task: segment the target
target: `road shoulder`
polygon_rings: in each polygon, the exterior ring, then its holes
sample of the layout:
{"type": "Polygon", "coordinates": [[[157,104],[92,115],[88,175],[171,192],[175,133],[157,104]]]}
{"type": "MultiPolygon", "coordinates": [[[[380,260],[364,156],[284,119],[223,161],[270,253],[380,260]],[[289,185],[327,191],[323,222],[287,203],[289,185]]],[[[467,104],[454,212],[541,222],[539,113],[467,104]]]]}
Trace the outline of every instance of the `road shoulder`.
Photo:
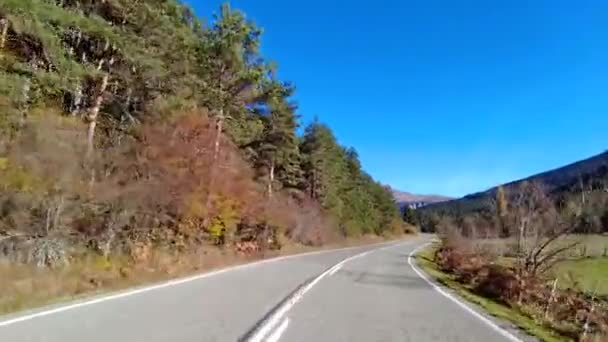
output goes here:
{"type": "Polygon", "coordinates": [[[441,271],[432,259],[433,254],[436,247],[436,243],[429,243],[418,248],[411,253],[408,259],[410,266],[434,287],[440,293],[460,306],[466,311],[489,325],[510,340],[527,342],[548,341],[553,342],[566,341],[562,338],[554,335],[550,330],[537,325],[534,321],[515,310],[486,298],[476,295],[454,280],[452,276],[441,271]]]}

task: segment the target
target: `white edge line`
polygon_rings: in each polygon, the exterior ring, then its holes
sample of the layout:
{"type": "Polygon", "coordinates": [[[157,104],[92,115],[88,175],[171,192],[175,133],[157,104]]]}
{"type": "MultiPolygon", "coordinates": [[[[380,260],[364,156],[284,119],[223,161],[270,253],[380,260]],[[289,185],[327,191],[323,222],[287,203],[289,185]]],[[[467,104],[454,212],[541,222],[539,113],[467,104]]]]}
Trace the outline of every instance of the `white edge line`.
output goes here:
{"type": "Polygon", "coordinates": [[[408,263],[413,270],[424,280],[433,287],[436,291],[456,304],[470,314],[482,321],[499,334],[511,341],[516,342],[523,342],[522,340],[499,326],[488,318],[482,315],[446,291],[441,287],[427,277],[427,275],[420,270],[413,264],[414,255],[421,249],[432,243],[431,241],[414,249],[408,256],[408,263]]]}
{"type": "Polygon", "coordinates": [[[275,342],[279,341],[280,338],[287,328],[289,323],[289,318],[285,318],[281,324],[266,340],[266,342],[275,342]]]}
{"type": "Polygon", "coordinates": [[[297,291],[290,297],[279,307],[274,311],[266,321],[247,341],[250,342],[261,342],[265,336],[269,334],[273,327],[277,326],[278,322],[285,316],[290,309],[302,299],[304,295],[320,281],[334,270],[341,267],[346,263],[353,260],[364,256],[370,253],[393,247],[404,242],[398,242],[396,243],[392,243],[388,246],[374,249],[346,258],[322,273],[297,291]]]}
{"type": "MultiPolygon", "coordinates": [[[[374,246],[373,244],[366,246],[355,246],[343,248],[302,253],[279,257],[272,258],[244,264],[221,269],[192,276],[183,278],[179,278],[155,285],[147,286],[103,296],[98,298],[87,300],[57,307],[52,309],[44,310],[20,316],[2,321],[0,321],[0,327],[2,327],[29,320],[54,314],[78,308],[134,295],[146,292],[178,285],[225,273],[231,271],[253,267],[268,263],[299,257],[349,250],[358,248],[362,248],[374,246]]],[[[380,246],[386,244],[394,245],[401,242],[384,242],[376,244],[380,246]]]]}

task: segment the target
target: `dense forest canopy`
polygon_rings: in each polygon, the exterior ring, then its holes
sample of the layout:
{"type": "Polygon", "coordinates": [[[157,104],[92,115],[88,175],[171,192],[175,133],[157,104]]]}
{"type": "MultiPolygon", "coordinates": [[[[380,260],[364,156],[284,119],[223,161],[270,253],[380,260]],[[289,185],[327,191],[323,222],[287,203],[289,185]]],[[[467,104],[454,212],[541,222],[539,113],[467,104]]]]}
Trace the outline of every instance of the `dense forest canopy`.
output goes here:
{"type": "Polygon", "coordinates": [[[82,241],[108,253],[133,241],[155,242],[184,246],[206,240],[220,244],[247,239],[276,242],[280,234],[305,243],[318,243],[331,236],[353,236],[402,230],[399,213],[389,191],[363,171],[356,150],[341,146],[328,126],[315,121],[306,128],[303,136],[298,136],[299,118],[294,97],[296,86],[277,77],[277,64],[260,54],[261,28],[239,11],[224,4],[208,24],[203,24],[190,8],[174,0],[0,0],[0,100],[2,137],[0,143],[0,234],[11,238],[22,237],[50,246],[82,241]]]}

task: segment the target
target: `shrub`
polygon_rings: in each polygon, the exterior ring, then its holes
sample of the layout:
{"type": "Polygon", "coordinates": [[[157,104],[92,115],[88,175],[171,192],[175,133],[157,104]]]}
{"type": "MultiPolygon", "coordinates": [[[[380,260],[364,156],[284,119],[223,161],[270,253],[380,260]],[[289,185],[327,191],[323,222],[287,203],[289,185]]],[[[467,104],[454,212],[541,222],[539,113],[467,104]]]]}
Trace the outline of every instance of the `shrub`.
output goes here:
{"type": "Polygon", "coordinates": [[[518,298],[518,296],[521,290],[519,282],[514,272],[503,266],[497,265],[486,265],[480,269],[477,278],[476,284],[474,284],[474,291],[482,295],[482,296],[505,302],[510,302],[518,298]]]}
{"type": "Polygon", "coordinates": [[[583,341],[592,341],[595,336],[605,336],[608,331],[608,303],[599,300],[574,291],[555,290],[538,276],[524,275],[507,266],[492,263],[486,256],[473,252],[469,245],[450,241],[436,251],[435,260],[443,270],[454,275],[456,280],[466,286],[476,294],[517,308],[527,315],[538,321],[548,325],[566,336],[583,341]]]}

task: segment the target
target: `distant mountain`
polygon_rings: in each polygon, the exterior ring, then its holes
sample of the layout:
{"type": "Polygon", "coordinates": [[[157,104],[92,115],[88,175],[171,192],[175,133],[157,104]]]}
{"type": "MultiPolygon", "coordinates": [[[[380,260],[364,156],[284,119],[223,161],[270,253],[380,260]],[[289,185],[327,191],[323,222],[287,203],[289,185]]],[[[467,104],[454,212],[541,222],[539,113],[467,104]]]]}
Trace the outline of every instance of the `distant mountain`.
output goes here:
{"type": "Polygon", "coordinates": [[[400,191],[390,188],[391,191],[395,200],[399,205],[400,207],[409,206],[419,207],[434,203],[444,202],[453,199],[445,196],[437,195],[422,195],[414,194],[407,192],[400,191]]]}
{"type": "MultiPolygon", "coordinates": [[[[532,181],[540,183],[549,194],[557,194],[569,191],[575,192],[580,191],[580,184],[583,183],[586,189],[603,190],[607,190],[608,184],[608,150],[606,152],[562,167],[541,173],[519,180],[504,184],[503,187],[507,190],[515,188],[521,183],[525,181],[532,181]]],[[[488,190],[468,195],[462,198],[443,202],[425,207],[424,211],[433,212],[461,211],[462,212],[482,210],[487,208],[490,199],[494,198],[497,186],[488,190]]]]}

